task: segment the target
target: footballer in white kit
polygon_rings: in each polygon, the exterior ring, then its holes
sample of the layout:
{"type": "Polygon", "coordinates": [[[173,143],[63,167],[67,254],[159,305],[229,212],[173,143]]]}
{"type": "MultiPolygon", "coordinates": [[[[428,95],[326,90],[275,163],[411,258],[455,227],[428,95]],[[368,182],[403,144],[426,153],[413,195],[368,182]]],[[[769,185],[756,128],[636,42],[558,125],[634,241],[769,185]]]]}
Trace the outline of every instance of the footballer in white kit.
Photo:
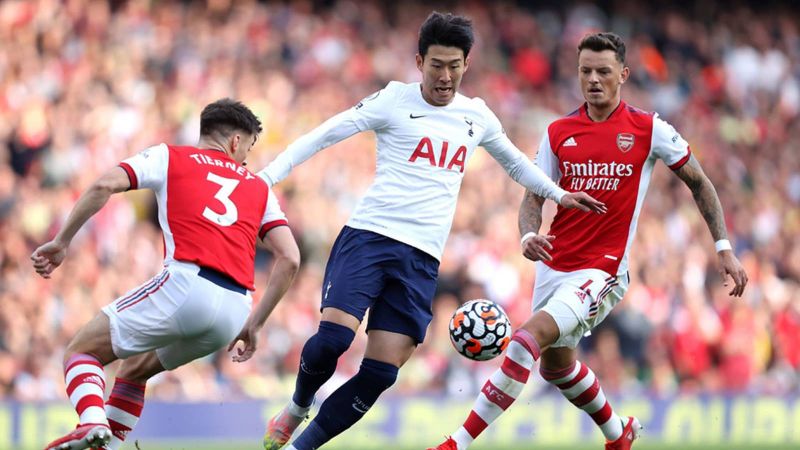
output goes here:
{"type": "Polygon", "coordinates": [[[480,98],[469,98],[457,93],[461,77],[468,66],[467,56],[473,41],[471,23],[463,17],[433,13],[421,28],[416,63],[423,75],[422,83],[389,82],[385,88],[369,96],[350,109],[336,115],[294,142],[259,174],[271,186],[285,178],[293,168],[321,150],[359,132],[373,130],[377,137],[376,177],[335,242],[326,269],[322,290],[322,319],[318,332],[304,345],[293,401],[268,423],[265,448],[274,450],[286,443],[309,409],[317,390],[334,372],[337,358],[348,348],[366,312],[370,311],[367,324],[368,344],[359,373],[324,401],[317,416],[290,448],[301,450],[317,448],[361,418],[383,392],[395,382],[397,372],[424,338],[432,316],[431,305],[437,283],[439,263],[451,226],[465,169],[477,146],[483,146],[514,180],[537,194],[571,208],[601,212],[605,207],[584,193],[565,193],[508,140],[497,117],[480,98]]]}
{"type": "MultiPolygon", "coordinates": [[[[566,192],[556,185],[513,144],[504,132],[498,119],[481,98],[470,98],[456,93],[452,102],[443,106],[430,105],[423,97],[420,83],[404,83],[392,81],[383,89],[367,97],[354,107],[331,118],[314,130],[294,142],[259,174],[270,186],[284,179],[294,167],[323,149],[359,132],[373,130],[377,137],[377,163],[374,181],[357,205],[332,251],[323,286],[322,308],[334,307],[353,315],[360,321],[368,308],[372,308],[367,330],[376,328],[404,334],[413,338],[416,344],[422,342],[431,316],[431,303],[436,285],[438,266],[452,223],[466,164],[478,146],[483,146],[503,167],[513,179],[532,191],[558,202],[566,192]],[[388,288],[380,266],[386,263],[383,245],[406,249],[414,255],[407,263],[415,265],[389,276],[399,283],[388,288]],[[352,239],[381,240],[385,243],[375,248],[361,244],[341,255],[342,248],[352,239]]],[[[390,264],[401,264],[405,259],[399,252],[390,264]]]]}

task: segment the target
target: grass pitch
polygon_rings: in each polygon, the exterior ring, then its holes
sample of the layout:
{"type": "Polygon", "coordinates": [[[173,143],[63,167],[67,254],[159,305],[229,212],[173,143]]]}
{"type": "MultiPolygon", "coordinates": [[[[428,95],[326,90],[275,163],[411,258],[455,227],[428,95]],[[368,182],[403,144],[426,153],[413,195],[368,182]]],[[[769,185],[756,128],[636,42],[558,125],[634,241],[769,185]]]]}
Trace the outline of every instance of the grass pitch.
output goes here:
{"type": "MultiPolygon", "coordinates": [[[[677,445],[642,442],[634,445],[634,450],[800,450],[800,446],[795,444],[777,445],[743,444],[738,445],[732,444],[677,445]]],[[[139,442],[139,450],[261,450],[260,442],[246,443],[218,442],[214,443],[193,442],[155,443],[139,442]]],[[[569,445],[565,446],[535,445],[506,446],[500,447],[475,445],[469,450],[585,450],[602,449],[602,444],[593,445],[588,443],[580,446],[569,445]]],[[[348,450],[424,450],[416,447],[401,447],[388,449],[383,447],[355,447],[348,450]]],[[[123,445],[123,450],[136,449],[132,444],[123,445]]],[[[344,449],[341,445],[331,446],[331,450],[344,449]]]]}

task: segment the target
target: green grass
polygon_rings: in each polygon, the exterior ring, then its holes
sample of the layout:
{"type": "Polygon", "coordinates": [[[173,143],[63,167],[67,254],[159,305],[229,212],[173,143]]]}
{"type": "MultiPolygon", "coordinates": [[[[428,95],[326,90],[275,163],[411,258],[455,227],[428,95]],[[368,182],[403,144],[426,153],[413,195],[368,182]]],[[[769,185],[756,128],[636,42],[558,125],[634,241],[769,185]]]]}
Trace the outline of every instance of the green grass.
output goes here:
{"type": "MultiPolygon", "coordinates": [[[[796,444],[774,445],[765,445],[743,444],[739,445],[729,444],[675,445],[657,444],[644,442],[634,445],[634,450],[800,450],[800,446],[796,444]]],[[[166,444],[140,442],[140,450],[261,450],[259,443],[236,443],[224,442],[210,443],[186,442],[166,444]]],[[[562,446],[538,445],[527,444],[516,447],[512,446],[494,447],[474,445],[470,450],[583,450],[602,449],[602,444],[593,445],[588,444],[577,446],[572,445],[562,446]]],[[[423,450],[415,447],[393,447],[389,449],[385,447],[355,447],[348,450],[423,450]]],[[[123,450],[136,449],[132,444],[123,445],[123,450]]],[[[342,447],[336,446],[332,450],[342,447]]]]}

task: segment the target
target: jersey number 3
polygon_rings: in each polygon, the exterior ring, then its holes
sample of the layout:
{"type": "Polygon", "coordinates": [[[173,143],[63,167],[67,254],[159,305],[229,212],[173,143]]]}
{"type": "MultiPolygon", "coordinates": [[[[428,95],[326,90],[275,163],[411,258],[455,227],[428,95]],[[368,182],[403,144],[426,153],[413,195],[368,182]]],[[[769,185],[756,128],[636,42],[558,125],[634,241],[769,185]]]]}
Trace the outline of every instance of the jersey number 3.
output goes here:
{"type": "Polygon", "coordinates": [[[207,207],[203,211],[203,217],[216,224],[227,227],[235,223],[238,218],[238,211],[236,205],[231,201],[230,196],[240,181],[219,176],[209,172],[206,179],[221,186],[214,197],[221,202],[225,209],[223,214],[219,214],[207,207]]]}

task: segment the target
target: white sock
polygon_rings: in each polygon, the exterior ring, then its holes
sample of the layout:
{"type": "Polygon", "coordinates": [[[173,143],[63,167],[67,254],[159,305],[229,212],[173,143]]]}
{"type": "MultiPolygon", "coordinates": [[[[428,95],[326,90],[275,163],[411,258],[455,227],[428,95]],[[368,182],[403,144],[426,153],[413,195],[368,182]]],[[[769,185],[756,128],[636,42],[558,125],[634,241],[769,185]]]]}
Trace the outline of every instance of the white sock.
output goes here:
{"type": "Polygon", "coordinates": [[[289,413],[296,417],[300,417],[305,418],[308,414],[314,402],[312,400],[312,404],[307,407],[303,407],[298,405],[291,399],[286,408],[289,413]]]}

